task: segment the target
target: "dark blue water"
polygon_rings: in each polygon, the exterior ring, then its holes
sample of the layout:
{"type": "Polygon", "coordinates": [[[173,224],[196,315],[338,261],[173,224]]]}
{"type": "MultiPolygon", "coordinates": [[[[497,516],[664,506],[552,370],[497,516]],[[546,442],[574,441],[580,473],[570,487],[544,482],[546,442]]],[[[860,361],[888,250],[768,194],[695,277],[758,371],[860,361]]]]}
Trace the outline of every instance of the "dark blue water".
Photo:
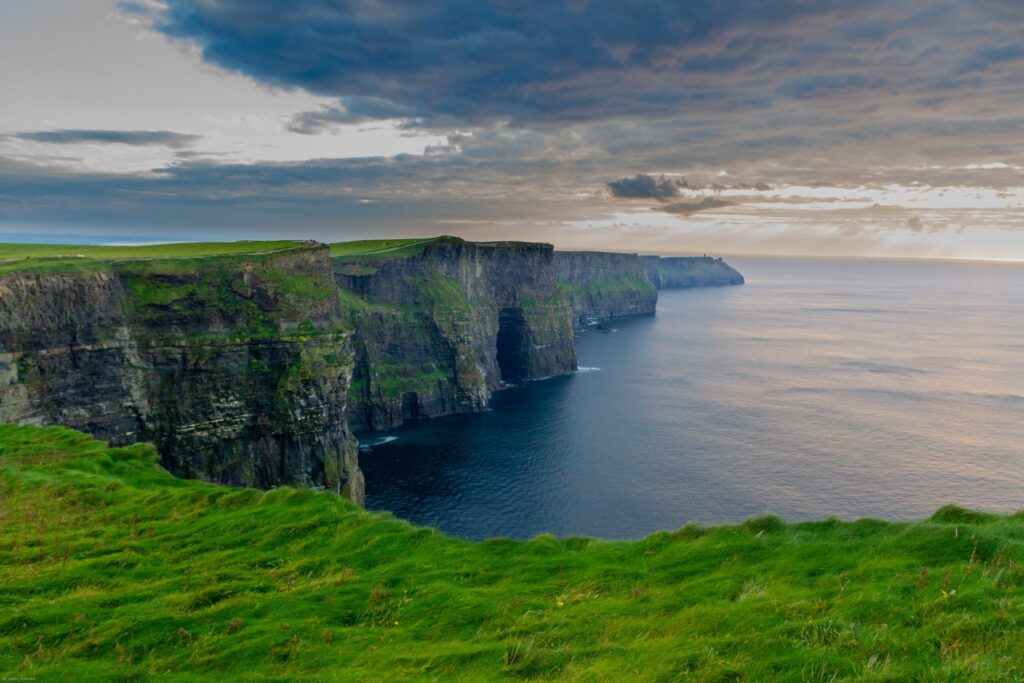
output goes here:
{"type": "Polygon", "coordinates": [[[744,287],[661,291],[657,315],[616,321],[614,332],[586,331],[576,339],[581,373],[527,385],[496,394],[491,413],[418,422],[386,433],[361,436],[372,447],[360,455],[367,481],[367,507],[473,539],[497,535],[525,538],[543,532],[629,539],[685,524],[734,522],[768,511],[792,520],[837,516],[901,519],[926,517],[946,502],[1001,512],[1024,508],[1024,266],[931,262],[734,259],[749,281],[744,287]]]}

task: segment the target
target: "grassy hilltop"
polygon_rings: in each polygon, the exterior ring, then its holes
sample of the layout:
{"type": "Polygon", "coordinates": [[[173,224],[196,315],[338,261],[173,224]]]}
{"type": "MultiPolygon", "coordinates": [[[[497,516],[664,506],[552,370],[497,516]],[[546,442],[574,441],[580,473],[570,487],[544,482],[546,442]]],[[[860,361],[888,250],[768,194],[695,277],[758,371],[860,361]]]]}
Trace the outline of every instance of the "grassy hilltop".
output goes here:
{"type": "Polygon", "coordinates": [[[525,543],[496,539],[475,545],[361,509],[331,494],[285,488],[263,492],[175,479],[155,465],[155,452],[146,444],[114,449],[69,429],[2,425],[0,440],[0,673],[37,680],[486,680],[513,678],[608,680],[1024,680],[1024,516],[989,516],[949,507],[925,522],[829,521],[789,525],[771,517],[713,529],[690,526],[630,543],[541,537],[525,543]]]}

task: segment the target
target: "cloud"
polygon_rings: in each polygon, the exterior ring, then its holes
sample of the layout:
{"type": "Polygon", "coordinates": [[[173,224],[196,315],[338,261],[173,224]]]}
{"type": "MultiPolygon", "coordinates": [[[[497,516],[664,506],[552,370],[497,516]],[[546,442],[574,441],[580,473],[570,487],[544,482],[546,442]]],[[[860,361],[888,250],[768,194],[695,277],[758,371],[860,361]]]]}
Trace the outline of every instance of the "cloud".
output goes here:
{"type": "Polygon", "coordinates": [[[958,73],[966,73],[974,71],[987,71],[990,67],[1004,63],[1024,60],[1024,42],[1015,42],[1009,44],[997,46],[987,46],[978,50],[976,54],[965,60],[958,73]]]}
{"type": "MultiPolygon", "coordinates": [[[[654,210],[605,195],[596,197],[588,160],[541,160],[497,163],[479,151],[474,154],[400,155],[391,158],[329,159],[297,163],[227,164],[196,161],[145,175],[61,172],[0,158],[0,232],[19,232],[38,241],[50,234],[97,236],[116,241],[162,240],[271,239],[286,235],[327,241],[363,238],[452,234],[479,240],[519,239],[554,242],[564,247],[659,251],[758,251],[767,239],[776,253],[863,253],[856,249],[881,248],[888,242],[907,245],[903,255],[920,255],[942,245],[963,250],[959,255],[1024,257],[1024,193],[1019,187],[1004,194],[977,188],[931,188],[920,186],[853,188],[774,185],[759,203],[751,190],[728,190],[735,194],[659,203],[654,210]],[[908,242],[907,219],[919,213],[925,230],[908,242]],[[588,195],[567,200],[578,183],[591,183],[588,195]],[[691,211],[718,207],[735,198],[736,208],[725,211],[691,211]],[[879,202],[902,195],[900,206],[882,206],[879,202]],[[971,252],[971,242],[983,239],[989,243],[971,252]],[[675,214],[664,210],[676,204],[688,206],[675,214]],[[944,201],[951,209],[936,209],[944,201]]],[[[680,197],[691,197],[695,191],[680,189],[680,197]]]]}
{"type": "Polygon", "coordinates": [[[910,231],[916,234],[929,234],[942,232],[949,226],[945,223],[941,222],[926,223],[917,216],[912,216],[906,220],[905,227],[910,231]]]}
{"type": "Polygon", "coordinates": [[[186,134],[163,130],[99,130],[77,129],[60,129],[54,130],[16,133],[12,137],[24,140],[53,144],[99,143],[104,144],[116,144],[134,146],[164,146],[176,149],[180,149],[191,146],[202,138],[198,135],[186,134]]]}
{"type": "Polygon", "coordinates": [[[751,76],[770,66],[778,76],[806,77],[790,86],[797,97],[863,88],[869,78],[838,63],[846,50],[886,40],[916,13],[911,9],[892,8],[880,1],[860,3],[855,16],[839,0],[760,2],[749,0],[680,3],[675,0],[652,0],[637,8],[627,3],[558,1],[539,3],[481,3],[474,0],[393,0],[365,4],[300,0],[287,3],[253,0],[169,0],[150,12],[152,25],[166,35],[196,45],[206,61],[271,84],[339,98],[339,108],[299,117],[299,130],[334,120],[347,122],[361,118],[416,118],[424,125],[588,121],[622,116],[671,117],[682,108],[712,109],[762,107],[773,102],[773,89],[786,81],[753,88],[751,76]],[[812,55],[829,73],[806,73],[807,56],[812,55]],[[746,82],[737,90],[737,77],[746,82]],[[833,75],[839,65],[847,70],[833,75]]]}
{"type": "MultiPolygon", "coordinates": [[[[743,190],[759,192],[765,192],[773,189],[772,185],[761,181],[749,182],[721,183],[716,180],[708,180],[692,181],[685,178],[666,178],[664,175],[657,179],[647,174],[638,174],[632,178],[627,177],[606,183],[613,197],[628,199],[656,199],[663,202],[679,196],[681,190],[708,191],[718,193],[728,190],[743,190]]],[[[672,205],[678,209],[674,211],[667,207],[661,209],[671,213],[690,213],[684,208],[695,204],[680,203],[672,205]]],[[[700,208],[714,208],[713,203],[717,201],[708,196],[700,208]]],[[[715,206],[724,206],[731,203],[723,201],[715,206]]]]}
{"type": "Polygon", "coordinates": [[[312,133],[332,124],[400,118],[433,127],[599,121],[620,118],[676,118],[683,112],[726,112],[772,108],[789,99],[848,103],[865,94],[900,101],[905,90],[967,70],[978,71],[1021,58],[1021,43],[1011,18],[1020,12],[997,2],[941,4],[926,0],[893,3],[871,0],[852,6],[840,0],[761,2],[757,0],[651,0],[639,6],[606,0],[521,3],[482,3],[475,0],[382,0],[374,2],[235,0],[166,0],[162,3],[121,2],[133,17],[145,16],[156,30],[198,48],[205,61],[269,84],[338,98],[338,106],[298,115],[292,130],[312,133]]]}
{"type": "Polygon", "coordinates": [[[855,73],[847,74],[836,74],[818,75],[802,78],[785,84],[779,89],[779,93],[787,95],[796,99],[805,99],[854,94],[860,91],[877,91],[887,86],[887,81],[882,78],[873,78],[855,73]]]}
{"type": "MultiPolygon", "coordinates": [[[[593,191],[586,183],[605,184],[609,168],[656,169],[706,179],[700,186],[755,190],[788,183],[882,183],[882,178],[899,174],[899,182],[945,183],[965,159],[993,158],[1011,166],[1024,163],[1023,87],[1017,63],[1021,11],[1014,2],[936,3],[929,0],[859,2],[856,8],[838,0],[650,0],[639,7],[605,0],[555,0],[543,3],[481,3],[474,0],[377,0],[373,2],[294,0],[288,4],[263,0],[165,0],[132,6],[133,16],[145,16],[150,26],[200,54],[203,61],[251,77],[261,83],[331,97],[335,103],[296,114],[287,125],[290,131],[307,135],[335,132],[338,127],[397,120],[404,129],[431,129],[444,136],[454,130],[474,133],[464,145],[431,145],[428,155],[458,154],[487,165],[500,184],[522,183],[524,167],[545,173],[536,183],[576,184],[567,193],[593,191]],[[551,178],[554,172],[578,161],[584,170],[566,178],[551,178]],[[729,184],[711,185],[716,169],[734,169],[729,184]]],[[[616,197],[672,199],[670,183],[655,188],[619,184],[616,197]]],[[[1017,185],[1008,172],[992,182],[1017,185]]]]}
{"type": "MultiPolygon", "coordinates": [[[[0,174],[0,224],[19,220],[233,227],[241,235],[254,226],[427,225],[431,219],[494,223],[593,220],[630,212],[687,229],[745,219],[751,231],[771,219],[799,225],[827,219],[829,233],[890,230],[906,239],[908,211],[920,212],[922,229],[942,224],[1020,225],[1020,209],[1003,210],[1019,193],[1024,157],[1024,81],[1020,67],[1022,11],[1019,0],[862,2],[786,0],[652,0],[640,4],[595,0],[500,2],[413,0],[136,0],[121,3],[134,31],[155,30],[179,43],[186,60],[199,56],[215,79],[241,73],[262,87],[302,93],[302,103],[275,113],[251,112],[261,131],[275,130],[240,153],[226,152],[215,129],[202,140],[169,131],[45,131],[0,139],[0,154],[17,161],[0,174]],[[327,158],[379,120],[400,122],[396,134],[423,138],[413,154],[346,159],[327,158]],[[925,190],[931,206],[945,206],[942,187],[957,193],[1000,191],[1007,197],[987,214],[968,215],[968,202],[944,209],[956,218],[935,215],[925,203],[901,204],[902,198],[925,190]],[[106,163],[61,164],[80,150],[35,142],[108,143],[78,155],[106,163]],[[890,214],[873,205],[851,218],[860,193],[897,208],[890,214]],[[124,156],[133,164],[118,177],[106,173],[124,156]],[[277,154],[291,146],[312,151],[299,157],[277,154]],[[282,158],[315,160],[301,163],[269,163],[282,158]],[[736,210],[707,211],[732,201],[736,210]]],[[[350,153],[378,154],[373,142],[350,153]]]]}
{"type": "Polygon", "coordinates": [[[329,131],[339,125],[353,125],[377,120],[400,119],[409,119],[414,112],[410,109],[385,99],[370,97],[353,97],[345,99],[345,106],[331,107],[322,107],[316,110],[296,114],[289,123],[288,129],[296,133],[313,135],[329,131]]]}
{"type": "Polygon", "coordinates": [[[678,195],[679,186],[685,186],[685,181],[662,178],[658,180],[646,174],[638,174],[632,178],[622,178],[618,180],[608,182],[607,185],[613,196],[620,198],[639,198],[656,199],[664,201],[678,195]]]}
{"type": "Polygon", "coordinates": [[[663,205],[655,208],[668,213],[687,216],[701,211],[735,205],[733,202],[712,197],[705,197],[697,202],[680,202],[663,205]]]}

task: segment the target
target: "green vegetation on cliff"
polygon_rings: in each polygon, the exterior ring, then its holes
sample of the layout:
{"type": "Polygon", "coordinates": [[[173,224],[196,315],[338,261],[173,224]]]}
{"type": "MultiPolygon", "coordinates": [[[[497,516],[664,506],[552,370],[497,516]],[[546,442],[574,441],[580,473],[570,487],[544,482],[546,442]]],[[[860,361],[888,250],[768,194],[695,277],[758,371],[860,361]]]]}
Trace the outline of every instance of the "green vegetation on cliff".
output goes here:
{"type": "Polygon", "coordinates": [[[464,291],[457,281],[436,271],[413,278],[413,283],[416,287],[418,292],[418,304],[435,313],[446,312],[456,312],[467,313],[471,308],[464,291]]]}
{"type": "MultiPolygon", "coordinates": [[[[216,313],[236,328],[228,336],[232,338],[264,339],[281,336],[281,319],[301,318],[313,306],[325,304],[338,291],[331,280],[312,268],[302,267],[281,268],[275,257],[283,252],[296,253],[318,249],[301,243],[286,250],[271,250],[190,258],[159,258],[119,261],[113,264],[129,295],[127,299],[128,312],[136,320],[147,324],[195,322],[216,313]],[[260,291],[260,297],[253,296],[254,288],[260,291]]],[[[308,336],[320,333],[319,328],[306,321],[298,332],[308,336]]]]}
{"type": "Polygon", "coordinates": [[[578,678],[588,680],[1021,680],[1024,676],[1024,516],[990,516],[947,507],[925,522],[829,521],[789,525],[769,516],[736,526],[683,528],[630,543],[543,537],[524,543],[497,539],[474,545],[363,510],[330,494],[284,488],[263,492],[175,479],[157,467],[151,447],[110,448],[71,430],[0,425],[0,673],[38,680],[465,680],[578,678]]]}

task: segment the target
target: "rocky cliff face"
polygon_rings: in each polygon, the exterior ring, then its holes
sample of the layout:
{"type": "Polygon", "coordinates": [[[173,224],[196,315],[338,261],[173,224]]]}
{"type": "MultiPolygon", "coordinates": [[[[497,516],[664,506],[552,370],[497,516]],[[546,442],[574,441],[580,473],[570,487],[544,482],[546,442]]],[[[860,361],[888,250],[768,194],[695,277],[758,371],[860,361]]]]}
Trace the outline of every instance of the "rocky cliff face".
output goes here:
{"type": "Polygon", "coordinates": [[[562,290],[572,306],[576,323],[581,326],[598,319],[655,313],[658,292],[646,275],[636,254],[628,254],[597,252],[555,252],[556,271],[562,290]]]}
{"type": "Polygon", "coordinates": [[[640,263],[649,280],[659,289],[709,286],[736,285],[744,284],[744,278],[740,273],[721,259],[704,256],[700,257],[675,257],[641,256],[640,263]]]}
{"type": "Polygon", "coordinates": [[[484,410],[492,392],[505,384],[571,372],[576,368],[569,303],[560,295],[555,276],[553,251],[550,245],[519,243],[473,243],[453,238],[440,238],[413,249],[333,259],[337,281],[341,289],[344,312],[355,331],[355,369],[350,401],[350,422],[355,429],[382,429],[398,425],[405,419],[484,410]]]}
{"type": "Polygon", "coordinates": [[[267,488],[282,484],[329,487],[357,501],[364,495],[356,445],[344,418],[352,366],[350,333],[343,328],[327,247],[312,246],[268,254],[194,259],[84,263],[54,271],[44,269],[8,272],[0,277],[0,422],[67,425],[119,444],[145,439],[155,443],[166,467],[176,474],[228,484],[267,488]]]}

